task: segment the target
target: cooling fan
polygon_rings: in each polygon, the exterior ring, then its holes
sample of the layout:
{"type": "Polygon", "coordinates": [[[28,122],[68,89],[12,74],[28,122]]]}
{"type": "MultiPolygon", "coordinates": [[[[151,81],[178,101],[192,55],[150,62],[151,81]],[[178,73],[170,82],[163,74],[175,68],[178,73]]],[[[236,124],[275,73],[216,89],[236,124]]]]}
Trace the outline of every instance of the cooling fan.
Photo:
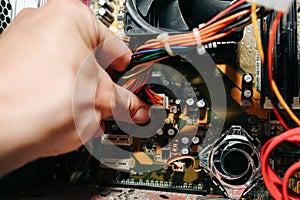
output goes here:
{"type": "MultiPolygon", "coordinates": [[[[214,0],[141,0],[132,0],[126,1],[125,30],[127,35],[153,34],[163,32],[179,32],[190,31],[194,28],[206,22],[230,5],[230,1],[214,0]]],[[[242,31],[233,33],[229,38],[226,38],[227,41],[239,41],[242,37],[242,31]]]]}

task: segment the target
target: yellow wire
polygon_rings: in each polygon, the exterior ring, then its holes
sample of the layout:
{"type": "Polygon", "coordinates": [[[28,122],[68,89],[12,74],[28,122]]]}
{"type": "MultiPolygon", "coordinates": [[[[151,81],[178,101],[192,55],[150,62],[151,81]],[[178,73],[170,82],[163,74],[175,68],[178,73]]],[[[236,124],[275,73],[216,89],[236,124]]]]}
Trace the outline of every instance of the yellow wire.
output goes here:
{"type": "Polygon", "coordinates": [[[279,101],[279,102],[286,111],[290,117],[294,120],[297,125],[300,126],[300,120],[297,118],[293,112],[289,107],[285,101],[280,93],[280,91],[279,91],[277,86],[274,80],[272,80],[272,85],[274,93],[278,99],[279,101]]]}
{"type": "Polygon", "coordinates": [[[126,89],[128,89],[135,81],[135,79],[132,79],[130,80],[123,85],[122,87],[126,89]]]}
{"type": "Polygon", "coordinates": [[[259,33],[257,20],[257,16],[256,12],[257,6],[255,3],[252,3],[251,8],[251,16],[253,27],[254,33],[256,40],[257,46],[260,56],[262,64],[264,63],[264,53],[261,40],[259,33]]]}
{"type": "Polygon", "coordinates": [[[173,165],[171,164],[174,163],[174,162],[186,159],[191,159],[193,162],[192,167],[193,171],[198,172],[202,171],[202,168],[195,168],[196,166],[196,161],[194,157],[190,156],[178,156],[180,157],[176,157],[171,159],[167,161],[167,165],[169,166],[173,165]]]}
{"type": "Polygon", "coordinates": [[[124,79],[129,79],[134,77],[140,74],[144,71],[148,69],[150,67],[148,66],[145,67],[138,71],[129,75],[121,77],[124,79]]]}

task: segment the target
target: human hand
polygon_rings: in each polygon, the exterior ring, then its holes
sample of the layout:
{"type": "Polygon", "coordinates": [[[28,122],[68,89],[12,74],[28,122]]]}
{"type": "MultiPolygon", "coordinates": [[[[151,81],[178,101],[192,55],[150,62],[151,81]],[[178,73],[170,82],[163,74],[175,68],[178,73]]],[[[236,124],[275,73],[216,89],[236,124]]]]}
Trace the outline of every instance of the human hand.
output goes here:
{"type": "Polygon", "coordinates": [[[107,67],[111,70],[124,71],[129,62],[131,53],[119,39],[114,41],[114,46],[96,49],[96,59],[93,53],[93,49],[107,40],[112,39],[113,35],[92,13],[89,9],[78,0],[51,0],[44,7],[36,9],[26,9],[22,11],[0,37],[0,131],[0,175],[5,173],[9,170],[16,168],[36,158],[60,154],[74,150],[87,140],[92,137],[103,119],[112,116],[112,111],[117,109],[118,117],[122,120],[122,112],[129,112],[134,122],[139,123],[146,122],[149,118],[149,107],[137,97],[128,91],[114,84],[108,74],[103,69],[107,67]],[[117,60],[107,66],[99,67],[97,60],[102,63],[113,56],[118,56],[117,60]],[[98,126],[92,123],[96,120],[98,126]]]}

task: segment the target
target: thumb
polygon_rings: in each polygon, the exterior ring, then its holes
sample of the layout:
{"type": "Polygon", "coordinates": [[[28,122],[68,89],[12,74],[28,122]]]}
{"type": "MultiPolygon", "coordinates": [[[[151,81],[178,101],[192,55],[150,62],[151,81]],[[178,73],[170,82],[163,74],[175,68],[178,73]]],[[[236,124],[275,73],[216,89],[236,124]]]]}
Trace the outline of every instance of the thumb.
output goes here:
{"type": "Polygon", "coordinates": [[[133,93],[117,85],[116,84],[115,89],[115,90],[113,94],[113,104],[112,112],[114,119],[120,121],[124,121],[133,123],[140,124],[147,122],[150,118],[150,107],[133,93]]]}
{"type": "Polygon", "coordinates": [[[106,72],[104,72],[98,84],[98,88],[97,89],[95,105],[97,110],[100,111],[100,121],[105,118],[112,117],[117,121],[123,121],[140,124],[149,121],[149,113],[150,107],[144,102],[140,99],[134,94],[126,89],[119,86],[114,83],[106,72]]]}

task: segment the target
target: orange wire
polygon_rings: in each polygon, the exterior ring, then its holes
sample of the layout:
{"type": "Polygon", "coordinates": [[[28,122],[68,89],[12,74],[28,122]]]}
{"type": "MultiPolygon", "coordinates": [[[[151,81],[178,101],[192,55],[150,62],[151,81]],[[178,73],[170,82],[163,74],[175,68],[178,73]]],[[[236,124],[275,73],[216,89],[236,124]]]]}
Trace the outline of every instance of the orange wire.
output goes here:
{"type": "Polygon", "coordinates": [[[122,87],[126,88],[126,89],[130,87],[133,83],[135,80],[136,79],[132,79],[130,80],[123,85],[122,87]]]}
{"type": "MultiPolygon", "coordinates": [[[[247,10],[241,11],[235,14],[225,18],[215,23],[200,30],[200,33],[203,44],[205,40],[206,41],[212,41],[216,39],[214,39],[204,40],[211,36],[215,34],[234,21],[240,17],[245,15],[251,13],[250,9],[247,10]]],[[[195,37],[193,33],[186,33],[188,34],[183,34],[170,36],[169,42],[170,46],[187,46],[188,43],[192,46],[196,45],[196,41],[195,37]]],[[[139,51],[145,49],[159,48],[163,48],[164,46],[160,40],[156,39],[152,39],[148,41],[143,46],[139,47],[136,51],[139,51]]]]}
{"type": "Polygon", "coordinates": [[[146,89],[148,95],[153,97],[155,100],[160,101],[164,98],[159,98],[162,96],[160,96],[156,93],[152,91],[149,87],[144,88],[146,89]]]}
{"type": "Polygon", "coordinates": [[[230,11],[235,8],[246,2],[246,0],[241,0],[235,3],[231,6],[225,9],[225,10],[214,17],[205,24],[205,26],[209,25],[219,18],[222,17],[222,16],[230,11]]]}
{"type": "Polygon", "coordinates": [[[149,91],[149,88],[147,87],[146,86],[145,91],[147,95],[151,100],[154,104],[160,104],[161,106],[162,103],[152,95],[151,94],[149,91]]]}
{"type": "Polygon", "coordinates": [[[150,93],[151,93],[160,100],[163,100],[164,98],[149,88],[150,89],[148,89],[150,93]]]}

